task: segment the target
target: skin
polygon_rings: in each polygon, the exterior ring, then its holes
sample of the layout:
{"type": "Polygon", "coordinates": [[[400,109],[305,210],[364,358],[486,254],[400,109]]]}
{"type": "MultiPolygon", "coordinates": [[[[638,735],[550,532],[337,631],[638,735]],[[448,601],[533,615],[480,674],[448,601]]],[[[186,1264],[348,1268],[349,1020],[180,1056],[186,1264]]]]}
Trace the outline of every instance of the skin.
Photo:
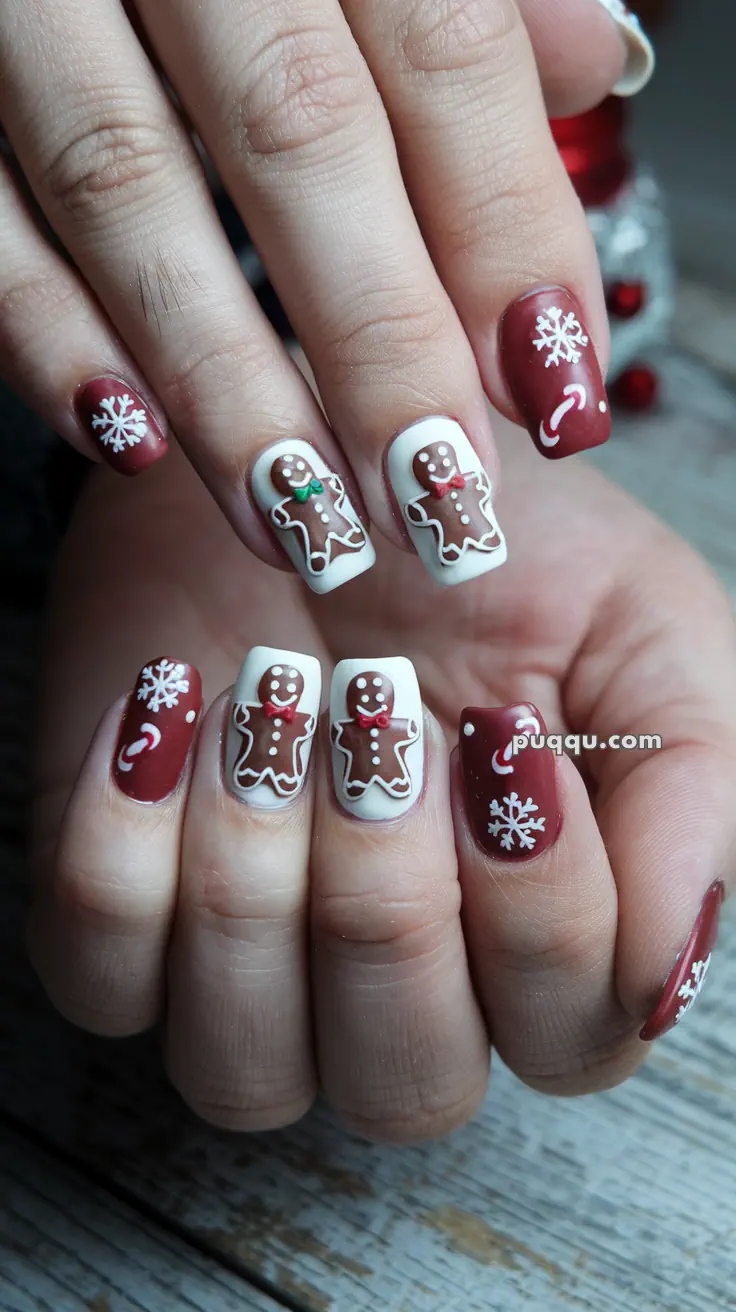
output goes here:
{"type": "Polygon", "coordinates": [[[30,926],[31,956],[55,1004],[73,1020],[99,1032],[120,1035],[166,1019],[165,1062],[175,1084],[201,1116],[242,1131],[283,1125],[304,1114],[320,1086],[348,1123],[371,1137],[404,1142],[444,1134],[470,1117],[485,1093],[491,1042],[521,1078],[544,1092],[570,1094],[611,1087],[632,1072],[648,1050],[637,1038],[714,878],[732,879],[736,830],[732,802],[736,780],[736,648],[730,603],[702,560],[636,503],[579,461],[550,468],[517,432],[501,422],[498,435],[508,476],[500,500],[509,537],[509,563],[495,574],[439,595],[412,556],[380,540],[376,569],[333,597],[314,600],[291,578],[250,561],[180,455],[123,493],[111,474],[95,476],[82,499],[58,566],[47,653],[36,833],[37,894],[30,926]],[[261,642],[321,656],[327,681],[331,662],[347,655],[405,654],[414,660],[426,704],[426,784],[423,799],[400,822],[362,824],[338,809],[331,784],[326,730],[319,736],[305,793],[282,813],[255,813],[223,790],[218,759],[230,685],[248,647],[261,642]],[[470,836],[452,752],[461,708],[535,702],[552,732],[662,734],[664,751],[589,753],[580,773],[571,759],[556,763],[564,825],[554,847],[520,867],[486,859],[470,836]],[[138,807],[118,793],[108,774],[125,691],[144,659],[161,651],[198,664],[210,703],[187,780],[162,808],[138,807]]]}

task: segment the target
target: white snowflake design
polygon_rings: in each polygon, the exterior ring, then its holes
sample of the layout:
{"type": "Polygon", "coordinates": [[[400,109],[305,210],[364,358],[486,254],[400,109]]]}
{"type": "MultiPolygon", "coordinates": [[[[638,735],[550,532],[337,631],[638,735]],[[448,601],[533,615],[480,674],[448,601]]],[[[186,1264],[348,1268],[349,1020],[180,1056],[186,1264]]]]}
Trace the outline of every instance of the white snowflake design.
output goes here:
{"type": "Polygon", "coordinates": [[[520,849],[533,850],[538,839],[534,836],[534,831],[544,831],[546,821],[544,817],[536,818],[534,814],[540,809],[529,797],[524,804],[516,792],[512,792],[509,797],[503,797],[503,806],[496,800],[492,801],[490,810],[492,819],[488,827],[490,834],[495,837],[502,833],[501,847],[507,851],[514,849],[516,839],[520,849]]]}
{"type": "Polygon", "coordinates": [[[114,396],[103,399],[99,406],[100,413],[94,415],[90,424],[104,446],[109,445],[114,452],[121,453],[129,446],[135,446],[147,434],[148,424],[145,410],[141,408],[130,409],[135,405],[133,399],[126,393],[119,397],[114,396]]]}
{"type": "Polygon", "coordinates": [[[178,705],[179,695],[189,692],[189,680],[183,677],[185,669],[184,665],[162,659],[154,666],[147,666],[143,669],[137,698],[146,702],[147,709],[154,713],[158,712],[162,705],[168,710],[178,705]]]}
{"type": "Polygon", "coordinates": [[[692,964],[690,974],[678,991],[677,996],[683,1000],[683,1004],[679,1008],[676,1019],[678,1023],[688,1012],[699,995],[705,981],[711,962],[711,954],[704,960],[698,960],[692,964]]]}
{"type": "Polygon", "coordinates": [[[553,307],[544,315],[540,314],[537,319],[536,328],[539,336],[532,341],[538,351],[547,350],[548,354],[544,367],[558,366],[561,362],[577,364],[581,360],[582,348],[589,346],[589,339],[573,312],[564,313],[559,307],[553,307]]]}

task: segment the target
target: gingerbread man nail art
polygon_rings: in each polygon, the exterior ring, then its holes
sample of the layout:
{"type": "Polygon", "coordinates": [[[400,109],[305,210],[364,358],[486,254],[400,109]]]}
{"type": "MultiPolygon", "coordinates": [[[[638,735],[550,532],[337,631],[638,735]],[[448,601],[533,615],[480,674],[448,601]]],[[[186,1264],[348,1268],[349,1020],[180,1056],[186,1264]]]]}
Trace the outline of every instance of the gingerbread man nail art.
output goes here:
{"type": "Polygon", "coordinates": [[[248,654],[234,689],[228,737],[227,780],[231,790],[240,800],[264,809],[277,809],[289,803],[303,787],[319,710],[321,691],[321,667],[315,657],[258,646],[248,654]]]}
{"type": "Polygon", "coordinates": [[[494,515],[490,480],[460,425],[449,419],[438,417],[421,421],[395,438],[389,452],[388,470],[392,488],[399,502],[412,542],[432,576],[444,586],[468,580],[502,564],[506,558],[506,545],[494,515]]]}
{"type": "Polygon", "coordinates": [[[306,442],[289,440],[270,448],[261,455],[253,470],[253,490],[259,505],[276,531],[293,563],[313,591],[325,594],[371,567],[375,560],[375,553],[369,538],[349,498],[341,477],[328,467],[317,451],[306,442]]]}
{"type": "Polygon", "coordinates": [[[337,666],[333,678],[331,698],[331,732],[335,786],[338,797],[344,809],[361,819],[385,820],[397,817],[408,810],[420,794],[423,782],[423,722],[421,696],[414,668],[408,658],[396,657],[373,662],[354,660],[343,661],[337,666]]]}

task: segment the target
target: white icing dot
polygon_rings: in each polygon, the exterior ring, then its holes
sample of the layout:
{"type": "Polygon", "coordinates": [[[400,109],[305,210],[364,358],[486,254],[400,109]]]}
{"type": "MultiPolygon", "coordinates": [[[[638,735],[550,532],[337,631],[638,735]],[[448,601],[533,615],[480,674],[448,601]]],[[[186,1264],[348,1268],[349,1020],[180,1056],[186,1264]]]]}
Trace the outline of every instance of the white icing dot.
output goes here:
{"type": "Polygon", "coordinates": [[[461,524],[466,525],[470,524],[470,517],[467,515],[462,515],[460,520],[461,524]]]}
{"type": "Polygon", "coordinates": [[[297,461],[296,468],[301,471],[302,471],[306,468],[305,463],[304,461],[297,461]]]}
{"type": "Polygon", "coordinates": [[[367,703],[369,700],[369,695],[365,694],[361,696],[360,701],[363,703],[367,703]]]}
{"type": "Polygon", "coordinates": [[[475,727],[471,722],[467,722],[464,726],[464,734],[469,737],[473,735],[475,731],[475,727]]]}
{"type": "Polygon", "coordinates": [[[277,691],[280,685],[278,680],[274,680],[270,682],[270,687],[272,691],[277,691]]]}
{"type": "Polygon", "coordinates": [[[271,747],[269,750],[269,755],[272,756],[276,756],[278,753],[278,749],[275,747],[271,747]]]}
{"type": "Polygon", "coordinates": [[[287,691],[290,693],[294,693],[296,690],[296,684],[294,683],[291,683],[287,684],[287,691]]]}
{"type": "Polygon", "coordinates": [[[439,455],[444,456],[447,454],[447,447],[443,445],[443,446],[438,447],[438,449],[439,455]]]}
{"type": "Polygon", "coordinates": [[[454,490],[452,490],[450,494],[451,498],[453,501],[457,500],[458,493],[454,490]]]}
{"type": "Polygon", "coordinates": [[[423,463],[427,463],[429,460],[429,455],[425,452],[419,454],[419,460],[423,463]]]}
{"type": "Polygon", "coordinates": [[[281,718],[275,718],[273,722],[275,727],[280,728],[283,722],[281,718]]]}
{"type": "Polygon", "coordinates": [[[272,673],[274,676],[278,676],[282,675],[283,671],[282,667],[272,667],[272,673]]]}
{"type": "Polygon", "coordinates": [[[356,686],[361,689],[366,687],[367,683],[366,678],[361,677],[356,680],[356,686]]]}
{"type": "Polygon", "coordinates": [[[429,463],[428,468],[429,472],[434,473],[436,470],[436,465],[433,463],[429,463]]]}
{"type": "Polygon", "coordinates": [[[314,507],[315,511],[319,513],[321,513],[323,509],[322,503],[320,502],[315,502],[314,507]]]}
{"type": "Polygon", "coordinates": [[[319,517],[323,523],[328,524],[329,522],[329,515],[327,514],[323,514],[319,517]]]}
{"type": "Polygon", "coordinates": [[[298,677],[298,671],[295,669],[290,669],[288,673],[290,679],[294,679],[298,677]]]}
{"type": "Polygon", "coordinates": [[[379,703],[384,703],[386,699],[384,694],[378,693],[376,696],[376,701],[379,703]]]}
{"type": "Polygon", "coordinates": [[[187,714],[185,718],[187,723],[192,723],[196,718],[196,713],[194,710],[190,710],[187,714]]]}
{"type": "Polygon", "coordinates": [[[272,740],[275,742],[280,740],[281,736],[280,732],[276,731],[275,730],[272,734],[272,740]]]}
{"type": "Polygon", "coordinates": [[[294,459],[295,458],[291,455],[287,455],[283,457],[284,464],[285,463],[292,463],[294,459]]]}
{"type": "Polygon", "coordinates": [[[382,687],[383,681],[381,677],[377,677],[373,679],[373,687],[382,687]]]}
{"type": "Polygon", "coordinates": [[[451,466],[451,460],[448,458],[446,458],[442,461],[443,467],[448,468],[451,466]]]}
{"type": "Polygon", "coordinates": [[[370,730],[370,734],[371,738],[377,738],[379,735],[379,730],[376,728],[371,728],[370,730]]]}
{"type": "Polygon", "coordinates": [[[381,764],[381,760],[380,756],[374,756],[372,759],[372,763],[374,766],[378,766],[381,764]]]}
{"type": "Polygon", "coordinates": [[[602,413],[606,413],[608,408],[605,401],[601,400],[599,403],[599,411],[602,413]]]}
{"type": "Polygon", "coordinates": [[[455,511],[459,513],[463,511],[463,507],[462,503],[458,501],[454,507],[455,511]]]}

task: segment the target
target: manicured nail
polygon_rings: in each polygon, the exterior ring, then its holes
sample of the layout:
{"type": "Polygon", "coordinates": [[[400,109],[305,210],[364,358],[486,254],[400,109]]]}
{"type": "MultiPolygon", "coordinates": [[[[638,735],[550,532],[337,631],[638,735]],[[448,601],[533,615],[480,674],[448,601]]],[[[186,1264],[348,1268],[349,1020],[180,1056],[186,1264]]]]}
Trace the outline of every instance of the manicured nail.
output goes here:
{"type": "Polygon", "coordinates": [[[619,26],[627,46],[628,56],[626,67],[620,80],[613,89],[618,96],[633,96],[642,90],[649,82],[655,69],[655,53],[651,42],[645,33],[637,16],[620,0],[599,0],[619,26]]]}
{"type": "Polygon", "coordinates": [[[431,417],[418,422],[398,435],[389,448],[387,469],[389,481],[404,518],[411,541],[429,573],[440,585],[449,586],[467,581],[503,564],[507,555],[505,541],[494,515],[490,480],[462,427],[454,420],[444,417],[431,417]]]}
{"type": "Polygon", "coordinates": [[[346,491],[342,478],[328,466],[315,448],[305,441],[289,438],[270,447],[261,454],[253,468],[252,487],[257,503],[281,541],[294,566],[315,593],[328,593],[371,568],[375,561],[375,552],[369,537],[346,491]]]}
{"type": "Polygon", "coordinates": [[[227,785],[236,797],[254,807],[266,809],[278,809],[287,805],[302,789],[311,752],[321,699],[321,667],[318,660],[308,655],[260,646],[249,651],[234,689],[228,733],[226,771],[227,785]]]}
{"type": "Polygon", "coordinates": [[[539,451],[548,458],[559,459],[604,443],[610,435],[611,423],[609,403],[593,343],[583,321],[581,308],[575,297],[564,288],[552,287],[526,294],[506,309],[500,324],[500,347],[502,368],[511,394],[539,451]]]}
{"type": "Polygon", "coordinates": [[[658,1005],[640,1032],[640,1038],[649,1043],[661,1037],[679,1023],[693,1005],[701,990],[710,966],[712,953],[716,944],[721,909],[725,896],[725,887],[721,881],[715,881],[706,894],[699,914],[689,938],[664,986],[658,1005]]]}
{"type": "Polygon", "coordinates": [[[125,794],[137,801],[152,803],[162,801],[176,788],[185,766],[202,705],[202,686],[198,670],[193,665],[159,657],[145,666],[139,675],[124,716],[115,752],[113,771],[116,783],[125,794]]]}
{"type": "Polygon", "coordinates": [[[546,726],[538,710],[532,704],[517,704],[497,709],[466,708],[461,715],[459,743],[461,769],[469,817],[477,842],[492,858],[513,861],[526,860],[539,855],[556,841],[561,825],[554,754],[550,748],[526,746],[514,754],[514,738],[546,735],[546,726]]]}
{"type": "Polygon", "coordinates": [[[168,449],[167,442],[151,412],[139,395],[130,387],[113,378],[101,378],[90,381],[78,391],[75,402],[78,415],[104,459],[114,470],[125,475],[135,475],[165,455],[168,449]]]}
{"type": "Polygon", "coordinates": [[[404,656],[378,660],[344,660],[337,665],[332,680],[330,713],[334,780],[337,797],[344,809],[359,819],[384,821],[396,818],[410,809],[422,791],[424,770],[423,715],[420,690],[413,664],[404,656]]]}

